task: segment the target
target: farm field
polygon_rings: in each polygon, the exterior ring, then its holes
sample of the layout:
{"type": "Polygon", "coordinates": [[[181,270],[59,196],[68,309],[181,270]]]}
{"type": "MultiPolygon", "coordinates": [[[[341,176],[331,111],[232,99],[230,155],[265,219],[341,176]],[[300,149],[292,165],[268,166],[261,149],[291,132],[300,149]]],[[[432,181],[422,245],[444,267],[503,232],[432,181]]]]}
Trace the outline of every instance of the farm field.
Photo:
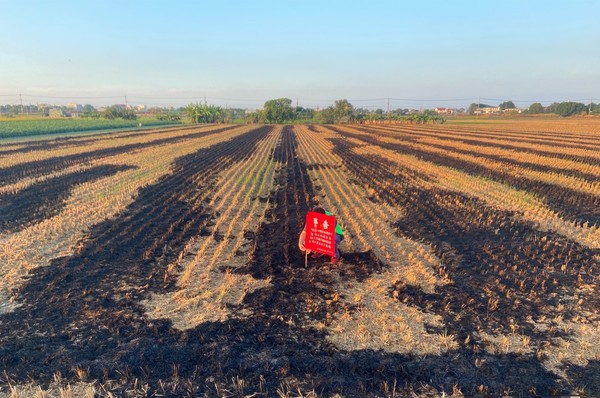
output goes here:
{"type": "Polygon", "coordinates": [[[600,120],[541,121],[429,125],[203,125],[0,144],[0,397],[39,396],[345,396],[424,396],[490,394],[513,396],[600,395],[600,160],[600,120]],[[316,204],[334,212],[345,231],[341,262],[332,264],[325,258],[306,260],[296,245],[306,212],[316,204]]]}
{"type": "Polygon", "coordinates": [[[150,126],[171,125],[176,123],[169,121],[163,121],[152,118],[145,118],[134,120],[85,119],[81,118],[67,119],[33,118],[29,119],[0,119],[0,139],[12,137],[26,137],[53,134],[60,134],[76,132],[129,128],[135,128],[139,125],[150,126]]]}

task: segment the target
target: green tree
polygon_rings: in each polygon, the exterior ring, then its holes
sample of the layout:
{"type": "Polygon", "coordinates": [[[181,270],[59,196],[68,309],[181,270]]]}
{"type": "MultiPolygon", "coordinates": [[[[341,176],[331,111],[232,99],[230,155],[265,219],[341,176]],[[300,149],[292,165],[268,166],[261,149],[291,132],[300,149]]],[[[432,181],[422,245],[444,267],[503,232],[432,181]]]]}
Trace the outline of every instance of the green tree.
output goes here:
{"type": "Polygon", "coordinates": [[[263,121],[267,123],[282,123],[286,121],[292,120],[294,116],[294,111],[291,105],[292,104],[292,100],[288,98],[281,98],[270,100],[265,102],[261,116],[263,121]]]}
{"type": "Polygon", "coordinates": [[[514,101],[505,101],[499,105],[500,110],[513,109],[517,108],[513,102],[514,101]]]}
{"type": "Polygon", "coordinates": [[[475,113],[475,111],[479,109],[486,108],[490,107],[490,105],[485,104],[471,103],[467,111],[471,115],[475,113]]]}
{"type": "Polygon", "coordinates": [[[311,121],[313,120],[315,116],[315,112],[313,109],[300,107],[296,107],[294,110],[294,120],[297,121],[311,121]]]}
{"type": "Polygon", "coordinates": [[[564,117],[571,116],[576,114],[580,114],[587,111],[588,107],[585,104],[576,102],[560,102],[556,107],[555,112],[559,115],[564,117]]]}
{"type": "Polygon", "coordinates": [[[528,109],[528,113],[533,114],[539,114],[544,113],[544,108],[541,103],[536,102],[531,104],[528,109]]]}
{"type": "Polygon", "coordinates": [[[187,115],[191,120],[194,123],[199,123],[199,109],[200,105],[198,103],[194,104],[190,103],[191,104],[186,105],[184,109],[184,110],[187,115]]]}
{"type": "Polygon", "coordinates": [[[547,107],[547,112],[550,113],[557,113],[557,108],[559,104],[560,103],[555,102],[551,104],[547,107]]]}
{"type": "Polygon", "coordinates": [[[353,105],[346,99],[342,99],[340,100],[335,100],[333,108],[334,118],[336,122],[347,122],[352,120],[353,111],[354,109],[353,105]]]}
{"type": "Polygon", "coordinates": [[[137,119],[136,113],[129,109],[125,109],[120,106],[111,106],[107,108],[104,112],[103,117],[107,119],[116,119],[133,120],[137,119]]]}
{"type": "Polygon", "coordinates": [[[198,103],[194,104],[190,103],[184,109],[185,112],[192,121],[194,123],[215,123],[222,122],[225,116],[225,113],[221,107],[210,105],[206,103],[202,104],[198,103]]]}
{"type": "Polygon", "coordinates": [[[86,118],[99,118],[100,116],[99,112],[90,104],[87,104],[83,106],[83,110],[81,114],[81,117],[86,118]]]}
{"type": "Polygon", "coordinates": [[[335,113],[333,105],[328,107],[320,111],[317,116],[317,121],[321,123],[327,124],[331,124],[335,123],[335,113]]]}

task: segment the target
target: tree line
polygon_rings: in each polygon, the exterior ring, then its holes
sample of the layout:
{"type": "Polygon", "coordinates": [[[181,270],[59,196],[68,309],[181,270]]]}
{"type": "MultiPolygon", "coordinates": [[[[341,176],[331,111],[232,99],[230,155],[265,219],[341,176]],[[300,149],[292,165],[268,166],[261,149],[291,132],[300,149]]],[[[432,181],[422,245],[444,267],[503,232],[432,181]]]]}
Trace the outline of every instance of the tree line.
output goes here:
{"type": "Polygon", "coordinates": [[[356,108],[346,99],[335,100],[334,104],[324,109],[313,109],[292,105],[292,100],[288,98],[279,98],[266,101],[262,109],[250,112],[242,110],[243,114],[228,115],[231,110],[212,105],[197,103],[187,105],[184,109],[185,113],[192,122],[201,123],[235,122],[276,124],[285,123],[321,123],[325,124],[344,123],[358,123],[390,120],[414,123],[443,123],[446,119],[429,110],[417,113],[412,113],[407,109],[397,109],[386,113],[382,109],[370,110],[362,108],[356,108]]]}
{"type": "MultiPolygon", "coordinates": [[[[555,102],[545,108],[540,102],[532,103],[527,109],[523,110],[523,113],[528,114],[556,114],[565,117],[577,115],[596,114],[600,114],[600,104],[596,104],[592,102],[587,105],[579,102],[566,101],[568,102],[555,102]]],[[[470,114],[474,114],[478,110],[492,107],[491,105],[478,103],[472,103],[469,107],[467,111],[470,114]]],[[[502,111],[516,110],[516,107],[513,101],[505,101],[497,107],[502,111]]]]}
{"type": "MultiPolygon", "coordinates": [[[[406,109],[395,109],[391,110],[356,108],[346,99],[337,100],[329,107],[322,109],[313,109],[292,105],[292,100],[288,98],[279,98],[266,101],[261,110],[249,111],[239,108],[225,108],[205,103],[192,103],[178,109],[168,108],[153,108],[144,114],[163,120],[178,122],[185,116],[193,123],[321,123],[325,124],[342,123],[360,123],[392,121],[411,123],[445,123],[445,118],[432,110],[417,111],[406,109]]],[[[528,114],[556,114],[564,117],[576,115],[589,114],[595,115],[600,114],[600,104],[591,103],[587,105],[582,103],[569,101],[551,104],[545,107],[540,103],[532,103],[523,113],[528,114]]],[[[77,114],[79,117],[132,120],[136,120],[139,115],[135,111],[122,105],[113,105],[100,111],[87,103],[77,114]]],[[[38,114],[57,117],[68,116],[73,110],[63,107],[45,108],[41,110],[36,105],[0,105],[0,113],[4,116],[15,116],[21,114],[38,114]]],[[[465,112],[475,114],[477,110],[493,107],[487,104],[472,103],[465,112]]],[[[513,101],[505,101],[498,106],[500,111],[517,110],[513,101]]]]}

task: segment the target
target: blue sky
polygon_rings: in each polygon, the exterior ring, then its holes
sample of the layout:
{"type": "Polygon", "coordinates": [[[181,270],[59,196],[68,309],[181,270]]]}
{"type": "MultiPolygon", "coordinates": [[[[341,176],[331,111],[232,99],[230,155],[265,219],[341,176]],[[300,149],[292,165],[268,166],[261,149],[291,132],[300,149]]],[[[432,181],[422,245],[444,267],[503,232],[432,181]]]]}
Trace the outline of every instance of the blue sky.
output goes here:
{"type": "Polygon", "coordinates": [[[335,99],[348,98],[355,106],[384,107],[390,97],[391,107],[467,106],[481,96],[484,103],[496,104],[507,99],[525,107],[535,100],[547,104],[556,101],[575,100],[600,102],[600,22],[600,1],[585,0],[555,1],[359,1],[156,1],[111,0],[95,1],[0,1],[0,103],[16,103],[20,92],[26,102],[110,104],[127,100],[132,104],[179,105],[206,98],[212,104],[255,108],[271,98],[288,97],[304,106],[329,106],[335,99]]]}

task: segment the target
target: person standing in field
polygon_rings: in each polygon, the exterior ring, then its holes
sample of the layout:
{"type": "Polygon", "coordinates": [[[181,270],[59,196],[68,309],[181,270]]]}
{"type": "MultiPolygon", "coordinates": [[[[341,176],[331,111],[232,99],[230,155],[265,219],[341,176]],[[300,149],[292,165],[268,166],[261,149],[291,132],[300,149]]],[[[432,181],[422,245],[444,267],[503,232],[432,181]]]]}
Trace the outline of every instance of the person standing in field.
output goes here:
{"type": "MultiPolygon", "coordinates": [[[[336,224],[335,231],[336,235],[335,244],[335,257],[331,257],[331,261],[334,265],[340,258],[339,245],[344,238],[344,232],[342,228],[336,218],[336,224]]],[[[305,226],[300,234],[298,244],[300,251],[311,253],[304,247],[306,235],[306,226],[305,226]]],[[[319,213],[328,215],[332,215],[332,213],[325,210],[321,207],[316,206],[311,209],[311,211],[319,213]]],[[[311,257],[316,258],[323,256],[319,253],[313,253],[311,257]]]]}

